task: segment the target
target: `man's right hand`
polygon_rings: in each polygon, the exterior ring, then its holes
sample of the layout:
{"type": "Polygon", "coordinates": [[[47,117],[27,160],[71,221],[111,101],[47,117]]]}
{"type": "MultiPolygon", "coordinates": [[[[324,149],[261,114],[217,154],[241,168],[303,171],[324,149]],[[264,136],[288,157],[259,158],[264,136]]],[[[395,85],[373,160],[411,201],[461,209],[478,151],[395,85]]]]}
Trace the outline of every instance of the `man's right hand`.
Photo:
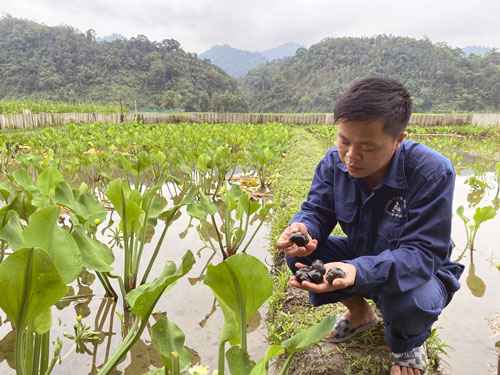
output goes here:
{"type": "Polygon", "coordinates": [[[276,247],[279,249],[284,249],[285,253],[287,257],[304,257],[310,255],[317,247],[318,242],[316,239],[312,239],[308,233],[306,226],[302,223],[294,223],[283,231],[276,243],[276,247]],[[304,247],[300,247],[296,245],[296,244],[289,240],[289,236],[296,232],[300,232],[306,235],[309,240],[308,244],[304,247]]]}

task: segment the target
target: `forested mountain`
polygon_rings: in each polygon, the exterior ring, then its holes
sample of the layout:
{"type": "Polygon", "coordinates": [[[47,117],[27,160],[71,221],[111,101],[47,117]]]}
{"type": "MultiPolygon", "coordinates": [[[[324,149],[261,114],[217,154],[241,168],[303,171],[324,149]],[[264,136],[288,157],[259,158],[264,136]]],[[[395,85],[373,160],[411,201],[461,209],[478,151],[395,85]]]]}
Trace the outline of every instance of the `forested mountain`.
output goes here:
{"type": "Polygon", "coordinates": [[[73,101],[88,101],[89,93],[94,101],[104,103],[117,103],[120,95],[129,108],[134,109],[137,102],[137,108],[155,108],[159,109],[182,108],[188,111],[246,111],[248,108],[244,98],[238,89],[237,82],[220,68],[205,60],[200,60],[195,53],[186,53],[175,39],[166,39],[160,42],[149,41],[143,34],[127,40],[117,39],[110,42],[97,42],[93,29],[83,33],[69,26],[50,27],[26,20],[6,16],[0,19],[0,99],[15,98],[73,101]]]}
{"type": "Polygon", "coordinates": [[[367,76],[378,76],[396,79],[406,85],[412,94],[414,102],[414,112],[473,112],[500,111],[500,53],[494,49],[484,56],[472,55],[468,56],[459,48],[452,48],[443,43],[434,44],[428,39],[418,40],[410,38],[381,35],[376,37],[366,38],[328,38],[306,49],[300,48],[294,57],[255,68],[239,81],[245,92],[252,112],[331,112],[335,102],[340,96],[354,81],[367,76]]]}
{"type": "Polygon", "coordinates": [[[218,66],[233,77],[237,78],[242,76],[248,72],[248,71],[257,66],[263,64],[267,61],[266,57],[259,52],[254,52],[237,49],[225,44],[223,46],[215,45],[205,52],[200,54],[200,59],[209,59],[214,64],[218,66]]]}
{"type": "Polygon", "coordinates": [[[296,52],[299,48],[304,48],[304,46],[300,44],[292,42],[288,42],[277,47],[271,49],[265,50],[262,53],[268,61],[270,61],[287,57],[294,56],[296,52]]]}
{"type": "Polygon", "coordinates": [[[220,67],[229,74],[235,78],[239,78],[245,75],[250,70],[269,61],[295,55],[296,50],[302,46],[296,43],[289,42],[271,49],[266,50],[262,52],[254,52],[237,49],[225,44],[221,46],[217,45],[212,47],[207,51],[200,54],[200,58],[204,59],[208,59],[214,64],[220,67]]]}

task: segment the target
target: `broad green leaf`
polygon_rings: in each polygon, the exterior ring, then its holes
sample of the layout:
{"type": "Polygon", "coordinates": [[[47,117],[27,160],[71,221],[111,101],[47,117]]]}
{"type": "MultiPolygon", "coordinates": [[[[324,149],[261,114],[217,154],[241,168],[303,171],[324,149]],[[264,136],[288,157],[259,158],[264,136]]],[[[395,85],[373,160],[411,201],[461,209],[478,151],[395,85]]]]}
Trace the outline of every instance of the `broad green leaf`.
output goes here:
{"type": "Polygon", "coordinates": [[[64,282],[67,284],[73,281],[80,274],[82,267],[82,259],[80,251],[75,241],[70,234],[59,226],[57,222],[61,211],[61,207],[49,206],[32,214],[28,227],[23,231],[22,235],[25,246],[40,247],[44,249],[48,252],[64,282]]]}
{"type": "Polygon", "coordinates": [[[32,178],[30,174],[28,173],[26,169],[16,169],[18,170],[14,171],[13,176],[15,180],[23,189],[31,194],[33,194],[38,191],[37,187],[33,184],[32,178]]]}
{"type": "Polygon", "coordinates": [[[496,212],[493,206],[487,206],[485,207],[479,207],[477,208],[473,217],[474,223],[476,227],[479,227],[482,222],[495,218],[496,212]]]}
{"type": "Polygon", "coordinates": [[[32,205],[25,192],[16,192],[13,199],[9,205],[9,209],[11,209],[17,212],[20,218],[26,221],[30,221],[30,216],[37,210],[36,206],[32,205]]]}
{"type": "Polygon", "coordinates": [[[143,284],[129,292],[126,296],[127,301],[131,307],[131,311],[141,318],[146,318],[158,300],[167,288],[173,285],[178,279],[186,274],[192,267],[195,262],[194,256],[190,250],[188,250],[182,259],[182,263],[178,269],[173,262],[167,261],[164,269],[161,275],[156,279],[149,283],[143,284]]]}
{"type": "Polygon", "coordinates": [[[271,295],[273,283],[266,266],[256,258],[247,254],[237,254],[230,257],[216,266],[209,265],[204,283],[210,287],[214,293],[223,311],[225,319],[221,338],[221,342],[229,341],[233,347],[241,342],[241,332],[240,327],[245,327],[251,317],[258,309],[271,295]]]}
{"type": "Polygon", "coordinates": [[[208,215],[215,215],[217,212],[217,206],[211,202],[209,197],[202,193],[199,194],[200,200],[191,202],[187,207],[187,213],[191,216],[196,218],[200,220],[204,219],[208,215]]]}
{"type": "Polygon", "coordinates": [[[210,156],[205,153],[203,153],[198,157],[197,162],[196,169],[203,172],[207,172],[210,170],[209,166],[208,166],[211,160],[210,156]]]}
{"type": "Polygon", "coordinates": [[[259,210],[259,215],[263,218],[266,216],[271,209],[277,206],[275,203],[267,203],[266,205],[259,210]]]}
{"type": "Polygon", "coordinates": [[[239,199],[237,207],[236,215],[236,219],[241,220],[243,217],[245,215],[249,217],[258,210],[261,206],[262,205],[258,202],[250,200],[250,195],[248,192],[247,194],[243,194],[239,199]]]}
{"type": "Polygon", "coordinates": [[[202,209],[210,215],[214,215],[216,214],[218,210],[216,205],[215,204],[211,202],[210,197],[202,193],[200,193],[200,202],[202,209]]]}
{"type": "Polygon", "coordinates": [[[36,316],[35,317],[30,323],[33,328],[33,329],[37,334],[41,335],[49,331],[52,326],[52,312],[51,307],[49,307],[36,316]]]}
{"type": "Polygon", "coordinates": [[[249,357],[249,355],[238,346],[232,346],[226,353],[226,357],[229,369],[231,374],[246,375],[250,374],[252,368],[256,365],[254,361],[249,357]]]}
{"type": "Polygon", "coordinates": [[[95,239],[89,237],[84,231],[81,225],[80,226],[76,226],[71,235],[80,249],[82,256],[83,265],[88,269],[101,272],[109,272],[113,270],[112,264],[115,258],[111,249],[103,243],[95,239]]]}
{"type": "Polygon", "coordinates": [[[14,190],[10,185],[2,181],[0,181],[0,193],[3,197],[6,201],[10,195],[14,190]]]}
{"type": "Polygon", "coordinates": [[[41,194],[48,197],[51,190],[55,190],[57,185],[64,180],[63,176],[57,169],[53,167],[49,167],[44,170],[39,176],[36,182],[41,194]]]}
{"type": "Polygon", "coordinates": [[[299,333],[284,341],[282,344],[286,349],[288,353],[292,354],[316,344],[328,334],[332,330],[336,320],[336,317],[332,315],[333,316],[328,316],[324,319],[320,323],[305,330],[299,333]]]}
{"type": "Polygon", "coordinates": [[[269,361],[273,358],[285,353],[285,348],[280,345],[271,345],[266,349],[265,357],[256,364],[250,373],[250,375],[267,375],[267,365],[269,361]]]}
{"type": "Polygon", "coordinates": [[[465,216],[464,213],[464,206],[462,205],[457,208],[456,212],[461,219],[466,223],[467,223],[471,220],[465,216]]]}
{"type": "Polygon", "coordinates": [[[120,223],[120,228],[123,228],[123,222],[125,222],[129,232],[137,232],[140,228],[140,218],[142,211],[139,204],[140,204],[141,197],[140,192],[135,190],[131,191],[129,186],[124,183],[119,179],[116,179],[109,184],[105,194],[111,202],[122,220],[120,223]]]}
{"type": "Polygon", "coordinates": [[[107,210],[92,194],[88,193],[83,193],[78,198],[78,202],[85,210],[84,212],[90,216],[83,217],[91,224],[95,224],[96,219],[101,223],[105,221],[107,217],[107,210]]]}
{"type": "Polygon", "coordinates": [[[9,218],[7,223],[0,231],[0,239],[7,241],[9,247],[15,251],[22,247],[23,247],[22,231],[22,227],[20,222],[19,217],[15,211],[10,210],[12,211],[8,211],[8,214],[12,213],[9,218]]]}
{"type": "Polygon", "coordinates": [[[173,363],[172,352],[178,353],[179,357],[179,368],[181,372],[191,364],[191,360],[189,352],[184,347],[185,336],[181,329],[178,326],[171,322],[166,318],[162,318],[152,326],[151,338],[156,350],[160,355],[167,369],[172,373],[173,369],[173,363]]]}
{"type": "Polygon", "coordinates": [[[230,196],[234,198],[234,200],[238,200],[243,193],[241,188],[240,186],[236,184],[232,184],[229,193],[230,196]]]}
{"type": "Polygon", "coordinates": [[[38,248],[23,248],[9,255],[0,266],[0,301],[0,306],[15,325],[17,329],[24,329],[35,317],[54,304],[67,293],[67,288],[58,273],[51,259],[45,250],[38,248]]]}
{"type": "Polygon", "coordinates": [[[187,214],[195,218],[200,220],[204,219],[207,215],[207,212],[203,210],[202,205],[198,202],[193,202],[187,206],[187,214]]]}

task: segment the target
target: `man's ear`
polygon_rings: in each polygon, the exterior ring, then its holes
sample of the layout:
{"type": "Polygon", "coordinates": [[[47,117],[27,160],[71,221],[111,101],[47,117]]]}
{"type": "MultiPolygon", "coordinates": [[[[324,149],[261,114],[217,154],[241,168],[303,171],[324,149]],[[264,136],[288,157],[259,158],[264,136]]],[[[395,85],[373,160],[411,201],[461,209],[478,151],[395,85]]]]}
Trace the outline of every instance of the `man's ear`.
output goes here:
{"type": "Polygon", "coordinates": [[[405,137],[406,139],[407,134],[408,133],[404,132],[402,133],[397,137],[396,142],[396,150],[398,150],[400,148],[401,144],[404,139],[405,137]]]}

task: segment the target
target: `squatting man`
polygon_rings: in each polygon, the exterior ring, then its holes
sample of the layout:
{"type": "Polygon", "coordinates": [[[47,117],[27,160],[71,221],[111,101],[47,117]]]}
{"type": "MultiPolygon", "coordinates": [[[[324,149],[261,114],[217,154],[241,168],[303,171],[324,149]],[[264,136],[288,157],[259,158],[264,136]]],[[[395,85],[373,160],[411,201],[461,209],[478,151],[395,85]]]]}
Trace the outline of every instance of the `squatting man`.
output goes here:
{"type": "Polygon", "coordinates": [[[344,271],[345,277],[335,279],[331,285],[324,278],[322,283],[299,282],[293,275],[289,282],[291,286],[309,291],[310,302],[315,306],[340,302],[347,307],[346,313],[338,317],[333,329],[323,341],[336,343],[345,341],[377,324],[379,319],[365,299],[372,299],[380,311],[386,328],[386,342],[392,352],[390,374],[425,374],[427,357],[425,342],[430,335],[432,325],[460,286],[458,280],[463,270],[463,265],[450,261],[452,204],[455,178],[454,167],[444,156],[421,144],[405,140],[405,130],[410,118],[412,105],[410,95],[404,86],[396,81],[380,78],[365,78],[355,83],[337,102],[334,109],[334,122],[338,124],[337,145],[329,150],[317,166],[307,198],[276,243],[277,248],[284,249],[288,266],[294,273],[317,258],[323,261],[327,270],[335,266],[344,271]],[[310,240],[305,246],[298,246],[288,238],[294,232],[302,232],[310,240]],[[338,222],[347,237],[332,236],[331,232],[338,222]]]}

